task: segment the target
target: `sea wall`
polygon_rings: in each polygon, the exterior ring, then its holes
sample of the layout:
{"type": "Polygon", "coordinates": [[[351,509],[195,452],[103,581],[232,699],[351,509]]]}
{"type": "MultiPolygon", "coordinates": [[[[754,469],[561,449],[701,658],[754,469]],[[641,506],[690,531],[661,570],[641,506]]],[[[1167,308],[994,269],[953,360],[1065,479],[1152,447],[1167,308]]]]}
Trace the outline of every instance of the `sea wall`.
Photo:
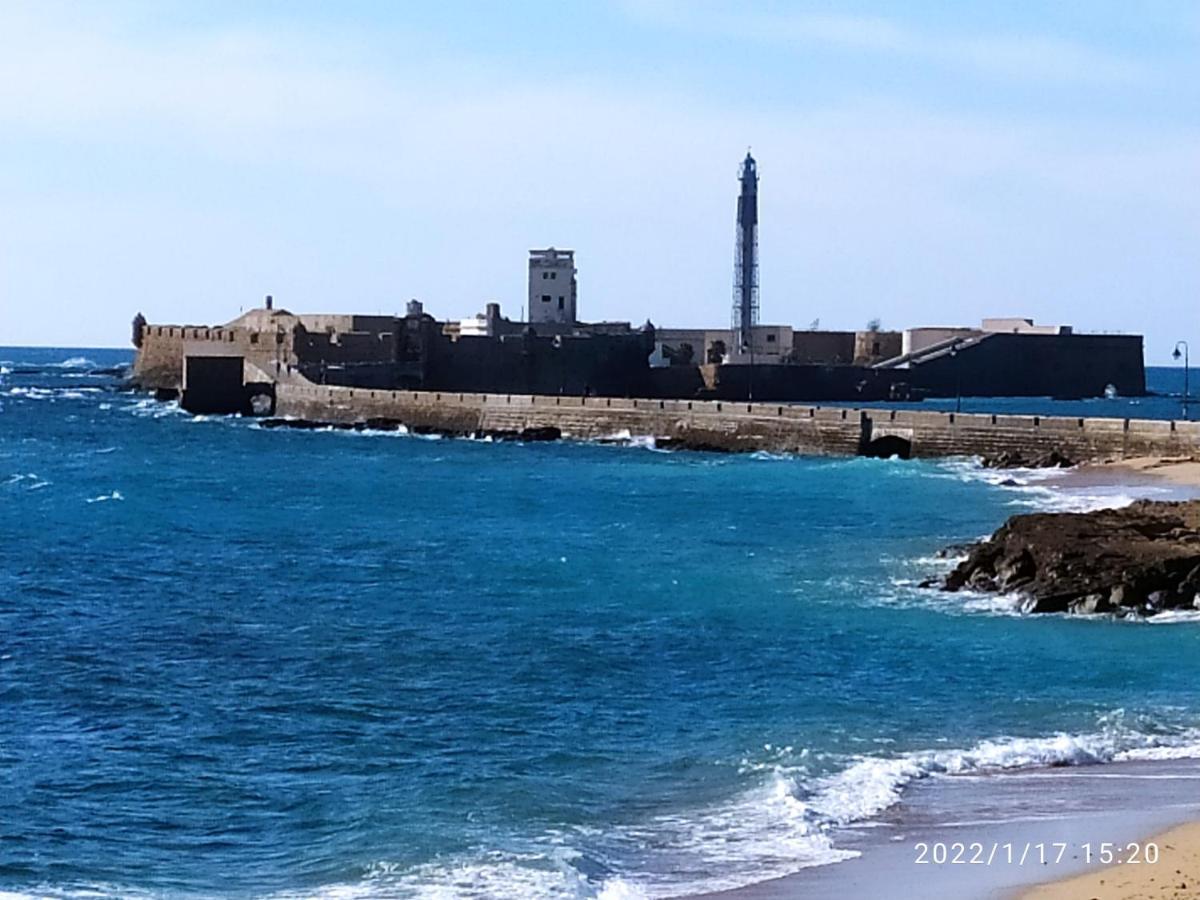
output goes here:
{"type": "Polygon", "coordinates": [[[1200,455],[1200,423],[1167,421],[943,413],[930,411],[861,409],[762,403],[371,390],[311,385],[296,381],[277,384],[275,415],[338,425],[368,424],[373,420],[402,423],[411,428],[455,433],[518,432],[529,429],[558,429],[566,437],[594,440],[623,434],[652,436],[691,446],[733,451],[762,450],[826,455],[893,454],[932,457],[963,455],[994,455],[1006,450],[1034,454],[1056,449],[1077,461],[1150,455],[1200,455]]]}

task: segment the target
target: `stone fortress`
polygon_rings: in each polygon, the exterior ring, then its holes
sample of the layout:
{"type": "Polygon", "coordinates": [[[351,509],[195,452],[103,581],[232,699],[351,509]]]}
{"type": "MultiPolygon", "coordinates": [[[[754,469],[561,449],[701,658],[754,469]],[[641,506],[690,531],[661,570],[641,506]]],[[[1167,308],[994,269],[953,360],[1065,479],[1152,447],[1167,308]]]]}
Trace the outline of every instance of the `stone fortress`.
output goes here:
{"type": "Polygon", "coordinates": [[[872,401],[940,396],[1099,396],[1108,391],[1134,397],[1146,391],[1140,336],[1076,334],[1067,326],[1038,326],[1026,319],[987,319],[977,328],[915,328],[901,332],[872,329],[859,331],[798,330],[786,325],[754,325],[754,363],[727,361],[736,337],[733,329],[635,328],[626,322],[577,322],[577,291],[573,252],[551,249],[530,252],[530,322],[505,318],[498,303],[488,303],[483,313],[462,320],[438,321],[413,300],[404,315],[298,314],[276,307],[272,300],[220,326],[151,324],[139,315],[134,324],[134,384],[167,396],[187,391],[186,405],[199,411],[236,411],[246,407],[244,387],[297,379],[313,384],[382,389],[549,395],[783,401],[872,401]],[[541,286],[547,273],[562,277],[561,285],[541,286]],[[548,272],[543,262],[549,253],[560,261],[548,272]]]}
{"type": "Polygon", "coordinates": [[[206,412],[252,411],[282,384],[401,391],[549,396],[797,402],[914,399],[930,396],[1038,396],[1073,398],[1118,394],[1132,397],[1146,392],[1141,336],[1078,333],[1068,326],[1042,326],[1023,318],[986,319],[977,327],[921,327],[887,332],[874,323],[863,331],[833,331],[758,323],[758,173],[749,152],[740,168],[733,312],[729,328],[657,328],[649,321],[637,328],[626,322],[581,322],[575,251],[552,247],[529,251],[526,313],[517,322],[502,315],[499,303],[488,303],[482,313],[459,320],[437,320],[414,299],[402,315],[298,314],[276,307],[272,300],[220,326],[150,323],[140,313],[134,321],[134,383],[165,395],[181,394],[185,408],[206,412]]]}

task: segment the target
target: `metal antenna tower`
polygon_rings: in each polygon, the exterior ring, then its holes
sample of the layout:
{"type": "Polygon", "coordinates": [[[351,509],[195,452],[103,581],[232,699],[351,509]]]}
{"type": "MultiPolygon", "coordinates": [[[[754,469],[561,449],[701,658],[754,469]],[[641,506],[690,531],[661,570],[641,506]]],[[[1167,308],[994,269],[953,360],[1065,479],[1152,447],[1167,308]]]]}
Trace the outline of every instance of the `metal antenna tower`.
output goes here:
{"type": "Polygon", "coordinates": [[[732,324],[734,334],[735,352],[753,355],[752,339],[753,328],[758,322],[759,300],[758,233],[757,185],[758,181],[756,163],[749,150],[739,170],[740,191],[737,208],[732,324]]]}

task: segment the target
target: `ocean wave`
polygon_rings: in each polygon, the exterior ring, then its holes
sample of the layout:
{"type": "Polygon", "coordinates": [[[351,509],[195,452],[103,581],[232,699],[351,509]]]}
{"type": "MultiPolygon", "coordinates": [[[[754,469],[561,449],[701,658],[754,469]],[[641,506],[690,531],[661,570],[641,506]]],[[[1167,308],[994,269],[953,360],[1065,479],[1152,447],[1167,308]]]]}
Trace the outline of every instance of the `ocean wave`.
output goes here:
{"type": "Polygon", "coordinates": [[[4,392],[5,396],[36,400],[40,400],[53,398],[56,392],[52,389],[39,387],[15,386],[4,392]]]}
{"type": "Polygon", "coordinates": [[[165,401],[159,401],[152,397],[142,397],[124,406],[123,410],[139,418],[161,418],[180,415],[189,415],[179,405],[177,400],[165,401]]]}
{"type": "Polygon", "coordinates": [[[956,458],[939,461],[938,465],[944,476],[967,482],[979,482],[1011,492],[1014,496],[1007,505],[1045,512],[1084,512],[1125,507],[1140,499],[1171,499],[1177,491],[1169,485],[1140,484],[1136,485],[1108,484],[1076,485],[1062,480],[1063,473],[1071,470],[1060,468],[1036,468],[990,469],[983,466],[978,458],[956,458]],[[1055,485],[1046,482],[1059,481],[1055,485]]]}
{"type": "Polygon", "coordinates": [[[1151,497],[1157,492],[1150,488],[1135,494],[1121,487],[1080,489],[1031,486],[1024,489],[1023,496],[1009,502],[1008,506],[1017,506],[1050,512],[1088,512],[1103,509],[1123,508],[1142,498],[1151,497]]]}
{"type": "Polygon", "coordinates": [[[65,369],[88,369],[96,367],[96,363],[87,357],[81,356],[75,356],[66,359],[57,363],[51,364],[53,367],[65,369]]]}
{"type": "Polygon", "coordinates": [[[331,886],[315,891],[275,894],[269,900],[299,900],[303,898],[353,898],[402,897],[414,900],[523,900],[585,900],[646,900],[648,894],[617,876],[594,885],[572,863],[578,854],[562,849],[555,852],[540,853],[490,852],[475,858],[466,857],[446,862],[424,865],[398,872],[388,863],[374,865],[363,882],[331,886]]]}
{"type": "Polygon", "coordinates": [[[29,491],[39,490],[48,486],[53,482],[43,479],[35,473],[18,473],[10,476],[7,480],[3,482],[3,486],[8,487],[20,488],[29,491]]]}
{"type": "Polygon", "coordinates": [[[28,892],[24,890],[13,891],[0,889],[0,900],[114,900],[119,897],[123,900],[146,900],[163,896],[158,892],[110,883],[98,883],[67,886],[42,884],[28,892]]]}
{"type": "MultiPolygon", "coordinates": [[[[1200,758],[1200,728],[1119,709],[1098,716],[1091,731],[995,737],[958,749],[946,748],[822,759],[835,768],[812,776],[808,751],[767,745],[757,759],[741,760],[737,770],[756,783],[724,802],[605,829],[577,827],[411,866],[380,860],[364,868],[359,878],[318,887],[272,892],[267,900],[301,898],[392,898],[488,900],[643,900],[733,889],[852,858],[859,852],[837,846],[844,828],[864,828],[903,800],[907,788],[917,781],[936,777],[975,776],[1131,761],[1157,761],[1200,758]]],[[[133,895],[138,891],[50,890],[37,892],[38,897],[133,895]]]]}
{"type": "Polygon", "coordinates": [[[123,501],[124,499],[123,495],[115,489],[108,494],[102,495],[87,499],[88,504],[113,501],[123,501]]]}
{"type": "Polygon", "coordinates": [[[616,445],[663,452],[669,452],[657,446],[657,438],[652,435],[633,435],[629,429],[620,429],[615,432],[598,438],[593,438],[588,442],[593,443],[616,445]]]}
{"type": "Polygon", "coordinates": [[[1095,729],[1086,733],[996,737],[959,749],[930,749],[895,754],[846,757],[836,771],[813,777],[809,772],[807,752],[767,745],[761,761],[742,760],[738,770],[759,782],[726,802],[699,809],[654,817],[640,824],[548,836],[536,846],[519,851],[490,850],[406,868],[379,862],[359,882],[328,887],[316,896],[340,897],[487,898],[590,898],[597,900],[638,900],[728,890],[852,858],[859,853],[837,846],[840,829],[864,827],[901,801],[912,783],[934,777],[973,775],[1141,760],[1171,760],[1200,757],[1200,728],[1176,726],[1117,710],[1097,718],[1095,729]]]}
{"type": "Polygon", "coordinates": [[[62,387],[28,386],[19,385],[10,387],[6,390],[0,391],[0,396],[31,400],[48,400],[52,402],[59,400],[83,400],[90,399],[96,394],[104,393],[103,388],[93,387],[70,386],[62,387]]]}
{"type": "Polygon", "coordinates": [[[1125,761],[1200,758],[1200,728],[1173,728],[1135,717],[1134,725],[1125,724],[1127,717],[1122,709],[1099,717],[1096,731],[1079,734],[1060,733],[1035,737],[1004,737],[982,741],[969,749],[917,751],[890,758],[862,757],[844,770],[819,782],[810,803],[813,810],[835,824],[844,825],[874,817],[899,801],[905,787],[913,781],[937,775],[983,774],[1008,770],[1091,765],[1125,761]]]}
{"type": "Polygon", "coordinates": [[[759,461],[792,461],[797,458],[792,454],[763,450],[759,450],[748,454],[748,458],[759,461]]]}

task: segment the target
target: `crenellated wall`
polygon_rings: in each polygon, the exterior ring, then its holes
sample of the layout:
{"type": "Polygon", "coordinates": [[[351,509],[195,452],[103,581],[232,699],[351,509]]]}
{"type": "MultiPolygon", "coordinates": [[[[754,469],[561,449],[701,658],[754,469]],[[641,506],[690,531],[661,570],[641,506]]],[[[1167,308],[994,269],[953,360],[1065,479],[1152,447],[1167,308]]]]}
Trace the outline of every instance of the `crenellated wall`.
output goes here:
{"type": "Polygon", "coordinates": [[[1167,421],[966,414],[901,410],[882,410],[714,401],[662,400],[374,390],[308,385],[297,381],[276,386],[276,415],[332,424],[369,424],[372,419],[398,422],[415,429],[462,433],[557,428],[567,437],[593,439],[623,435],[648,435],[692,446],[734,451],[762,450],[828,455],[851,455],[891,448],[920,457],[990,455],[1013,450],[1029,454],[1058,450],[1077,461],[1150,455],[1200,455],[1200,423],[1167,421]]]}

